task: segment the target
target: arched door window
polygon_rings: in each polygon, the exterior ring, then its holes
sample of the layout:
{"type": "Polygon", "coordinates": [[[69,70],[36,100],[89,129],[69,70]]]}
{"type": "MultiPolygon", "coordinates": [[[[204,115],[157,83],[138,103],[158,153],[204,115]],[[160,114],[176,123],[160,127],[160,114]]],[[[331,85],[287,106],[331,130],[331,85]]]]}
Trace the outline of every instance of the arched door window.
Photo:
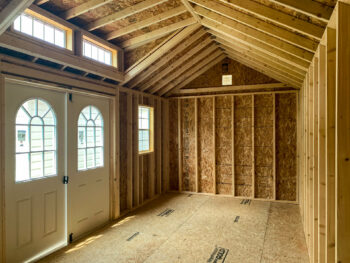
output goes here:
{"type": "Polygon", "coordinates": [[[51,176],[57,175],[57,167],[56,150],[57,146],[56,125],[56,116],[51,106],[44,100],[35,98],[27,101],[21,105],[17,112],[16,119],[16,182],[26,181],[51,176]]]}
{"type": "Polygon", "coordinates": [[[104,141],[103,118],[100,111],[95,107],[90,105],[84,108],[81,112],[79,116],[78,123],[78,171],[82,170],[93,169],[99,167],[103,167],[104,163],[104,154],[103,156],[104,141]]]}

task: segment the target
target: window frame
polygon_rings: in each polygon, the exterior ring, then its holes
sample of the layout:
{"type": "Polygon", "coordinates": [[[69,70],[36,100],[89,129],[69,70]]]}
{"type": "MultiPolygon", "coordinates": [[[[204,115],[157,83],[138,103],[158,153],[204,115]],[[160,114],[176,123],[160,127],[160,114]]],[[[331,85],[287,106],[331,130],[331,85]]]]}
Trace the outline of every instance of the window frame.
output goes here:
{"type": "Polygon", "coordinates": [[[232,86],[233,84],[233,75],[231,74],[223,74],[222,77],[222,84],[221,82],[222,86],[232,86]],[[226,77],[230,77],[230,84],[224,84],[224,78],[226,77]]]}
{"type": "Polygon", "coordinates": [[[23,14],[25,14],[39,21],[45,25],[48,25],[63,31],[64,33],[64,47],[59,46],[53,43],[51,43],[45,40],[34,36],[34,32],[30,35],[16,29],[15,28],[14,22],[12,23],[11,28],[11,32],[13,32],[22,36],[24,36],[33,40],[56,48],[62,50],[67,50],[71,52],[73,51],[73,30],[70,28],[45,16],[30,9],[27,9],[24,11],[19,15],[18,15],[16,19],[23,14]]]}
{"type": "MultiPolygon", "coordinates": [[[[77,151],[77,172],[83,172],[97,169],[106,167],[105,166],[105,158],[104,154],[105,144],[105,131],[104,118],[102,113],[100,109],[94,105],[88,104],[90,105],[85,106],[80,110],[76,124],[77,124],[77,143],[76,147],[77,151]],[[84,113],[83,112],[87,107],[95,108],[95,109],[98,113],[93,121],[91,118],[91,116],[87,119],[84,113]],[[90,127],[94,128],[94,145],[95,146],[91,147],[87,145],[88,139],[88,128],[90,127]],[[85,130],[85,146],[81,148],[79,146],[79,140],[78,142],[79,134],[79,128],[84,128],[85,130]],[[94,149],[94,166],[92,167],[88,167],[87,154],[88,149],[94,149]],[[83,169],[79,169],[79,150],[84,150],[85,152],[85,168],[83,169]],[[101,130],[102,138],[102,146],[96,146],[96,128],[100,128],[101,130]],[[102,158],[101,165],[97,166],[96,165],[96,151],[97,147],[101,149],[102,158]],[[85,125],[83,126],[79,124],[80,117],[83,113],[84,118],[86,121],[85,125]],[[98,116],[101,116],[101,126],[97,126],[95,122],[98,116]],[[89,126],[88,124],[91,120],[94,124],[94,126],[89,126]]],[[[90,110],[90,114],[91,115],[91,108],[90,110]]]]}
{"type": "Polygon", "coordinates": [[[94,62],[102,64],[102,65],[112,67],[117,68],[117,50],[116,50],[93,39],[84,35],[83,36],[81,42],[82,53],[82,57],[94,61],[94,62]],[[111,54],[111,64],[107,64],[98,60],[99,59],[94,59],[89,57],[84,54],[84,45],[85,41],[88,42],[93,45],[97,46],[97,47],[106,51],[109,51],[111,54]]]}
{"type": "Polygon", "coordinates": [[[139,155],[147,154],[155,152],[154,151],[154,107],[148,105],[140,104],[138,106],[138,113],[140,108],[145,108],[149,109],[149,129],[140,129],[139,125],[140,116],[138,115],[137,126],[138,124],[138,138],[139,136],[139,134],[140,130],[145,130],[149,131],[149,148],[148,150],[140,151],[140,139],[139,137],[138,140],[138,151],[139,155]]]}
{"type": "Polygon", "coordinates": [[[14,169],[15,173],[14,179],[16,184],[30,182],[58,176],[58,160],[57,156],[58,146],[58,137],[57,128],[58,124],[57,115],[53,107],[47,100],[40,97],[33,97],[27,99],[21,103],[16,112],[14,125],[15,137],[14,145],[15,165],[14,169]],[[29,174],[29,178],[25,180],[21,180],[17,181],[17,154],[27,154],[28,156],[29,174]],[[17,126],[28,126],[28,152],[17,152],[17,126]],[[43,147],[41,151],[31,151],[31,126],[42,126],[42,137],[43,147]],[[32,178],[31,173],[32,173],[31,168],[31,153],[42,153],[43,157],[42,158],[43,177],[32,178]],[[50,175],[45,175],[45,161],[44,156],[46,152],[53,152],[55,157],[55,173],[50,175]],[[53,127],[55,139],[54,150],[45,150],[45,127],[53,127]],[[29,124],[17,124],[17,117],[19,112],[22,107],[28,116],[32,120],[30,120],[29,124]],[[32,116],[24,107],[26,103],[33,100],[36,100],[36,115],[32,116]],[[38,115],[38,102],[39,100],[47,104],[49,108],[46,113],[42,117],[38,115]],[[54,124],[48,125],[42,120],[51,110],[54,120],[54,124]],[[34,118],[41,118],[43,125],[32,125],[31,123],[34,118]]]}

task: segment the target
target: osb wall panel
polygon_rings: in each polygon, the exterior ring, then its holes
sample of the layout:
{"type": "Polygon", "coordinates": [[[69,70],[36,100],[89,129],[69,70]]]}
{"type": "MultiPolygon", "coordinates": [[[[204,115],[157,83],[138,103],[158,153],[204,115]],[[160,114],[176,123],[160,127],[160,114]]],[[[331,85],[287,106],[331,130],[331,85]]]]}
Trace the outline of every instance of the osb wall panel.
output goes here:
{"type": "Polygon", "coordinates": [[[144,201],[148,199],[149,199],[149,189],[150,185],[149,184],[150,182],[149,177],[150,179],[149,172],[149,155],[147,154],[140,157],[144,160],[142,160],[143,163],[141,173],[142,173],[143,183],[143,199],[144,201]]]}
{"type": "Polygon", "coordinates": [[[226,74],[232,75],[232,79],[233,85],[248,85],[259,84],[274,83],[279,82],[242,64],[236,61],[227,58],[220,62],[198,77],[186,86],[185,88],[194,88],[213,87],[222,86],[222,77],[223,73],[226,74]],[[224,73],[222,67],[222,63],[228,63],[228,72],[224,73]]]}
{"type": "Polygon", "coordinates": [[[120,101],[119,100],[120,106],[120,211],[124,211],[127,207],[127,94],[122,92],[121,92],[119,97],[120,101]]]}
{"type": "Polygon", "coordinates": [[[252,96],[248,95],[246,96],[235,96],[234,99],[234,138],[235,146],[234,144],[235,153],[234,151],[235,167],[235,195],[238,196],[252,197],[252,158],[253,154],[252,141],[252,102],[252,96]]]}
{"type": "Polygon", "coordinates": [[[179,171],[178,162],[179,162],[178,155],[178,146],[179,148],[178,139],[178,100],[169,100],[169,168],[170,166],[169,175],[169,186],[170,190],[179,190],[179,184],[178,175],[179,171]]]}
{"type": "Polygon", "coordinates": [[[262,95],[254,95],[254,139],[255,177],[255,198],[273,199],[274,186],[273,179],[273,138],[274,134],[273,121],[273,94],[266,94],[262,95]]]}
{"type": "Polygon", "coordinates": [[[216,143],[215,147],[216,157],[216,174],[217,194],[225,194],[227,195],[232,194],[232,128],[232,96],[224,96],[222,97],[216,97],[215,108],[215,131],[216,137],[215,141],[216,143]]]}
{"type": "Polygon", "coordinates": [[[297,182],[296,173],[297,166],[296,161],[296,133],[297,129],[296,114],[296,94],[278,94],[276,97],[276,184],[277,188],[276,197],[279,200],[283,200],[296,201],[296,186],[297,182]]]}
{"type": "Polygon", "coordinates": [[[196,152],[195,145],[196,147],[195,127],[196,123],[195,122],[195,99],[184,99],[181,104],[182,110],[181,109],[182,115],[182,140],[183,154],[182,159],[183,157],[182,181],[182,191],[196,191],[196,152]]]}
{"type": "Polygon", "coordinates": [[[214,163],[213,154],[215,150],[213,142],[213,105],[213,98],[199,98],[198,101],[198,161],[199,165],[198,169],[199,175],[199,192],[208,193],[214,193],[214,163]]]}

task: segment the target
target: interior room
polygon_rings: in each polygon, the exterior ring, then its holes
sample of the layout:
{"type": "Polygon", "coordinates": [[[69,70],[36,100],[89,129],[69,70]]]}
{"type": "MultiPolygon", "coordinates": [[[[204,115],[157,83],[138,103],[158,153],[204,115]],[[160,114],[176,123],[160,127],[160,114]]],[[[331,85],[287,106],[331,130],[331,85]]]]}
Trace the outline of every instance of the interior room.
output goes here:
{"type": "Polygon", "coordinates": [[[0,0],[0,262],[9,263],[29,262],[180,263],[350,263],[350,0],[26,0],[0,0]]]}

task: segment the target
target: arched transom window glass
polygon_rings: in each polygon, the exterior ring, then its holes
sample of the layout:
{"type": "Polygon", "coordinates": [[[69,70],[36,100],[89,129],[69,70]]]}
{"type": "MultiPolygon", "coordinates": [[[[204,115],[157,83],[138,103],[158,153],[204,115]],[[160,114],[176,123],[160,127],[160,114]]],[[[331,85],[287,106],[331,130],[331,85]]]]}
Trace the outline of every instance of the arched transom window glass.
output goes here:
{"type": "Polygon", "coordinates": [[[51,176],[57,175],[56,150],[57,141],[56,134],[56,116],[51,106],[45,101],[41,99],[31,99],[22,104],[18,111],[16,117],[16,182],[26,181],[51,176]]]}
{"type": "Polygon", "coordinates": [[[98,167],[102,167],[104,163],[103,149],[104,143],[103,118],[99,110],[95,107],[90,105],[84,108],[81,112],[79,116],[78,125],[78,170],[83,170],[92,169],[98,167]]]}

